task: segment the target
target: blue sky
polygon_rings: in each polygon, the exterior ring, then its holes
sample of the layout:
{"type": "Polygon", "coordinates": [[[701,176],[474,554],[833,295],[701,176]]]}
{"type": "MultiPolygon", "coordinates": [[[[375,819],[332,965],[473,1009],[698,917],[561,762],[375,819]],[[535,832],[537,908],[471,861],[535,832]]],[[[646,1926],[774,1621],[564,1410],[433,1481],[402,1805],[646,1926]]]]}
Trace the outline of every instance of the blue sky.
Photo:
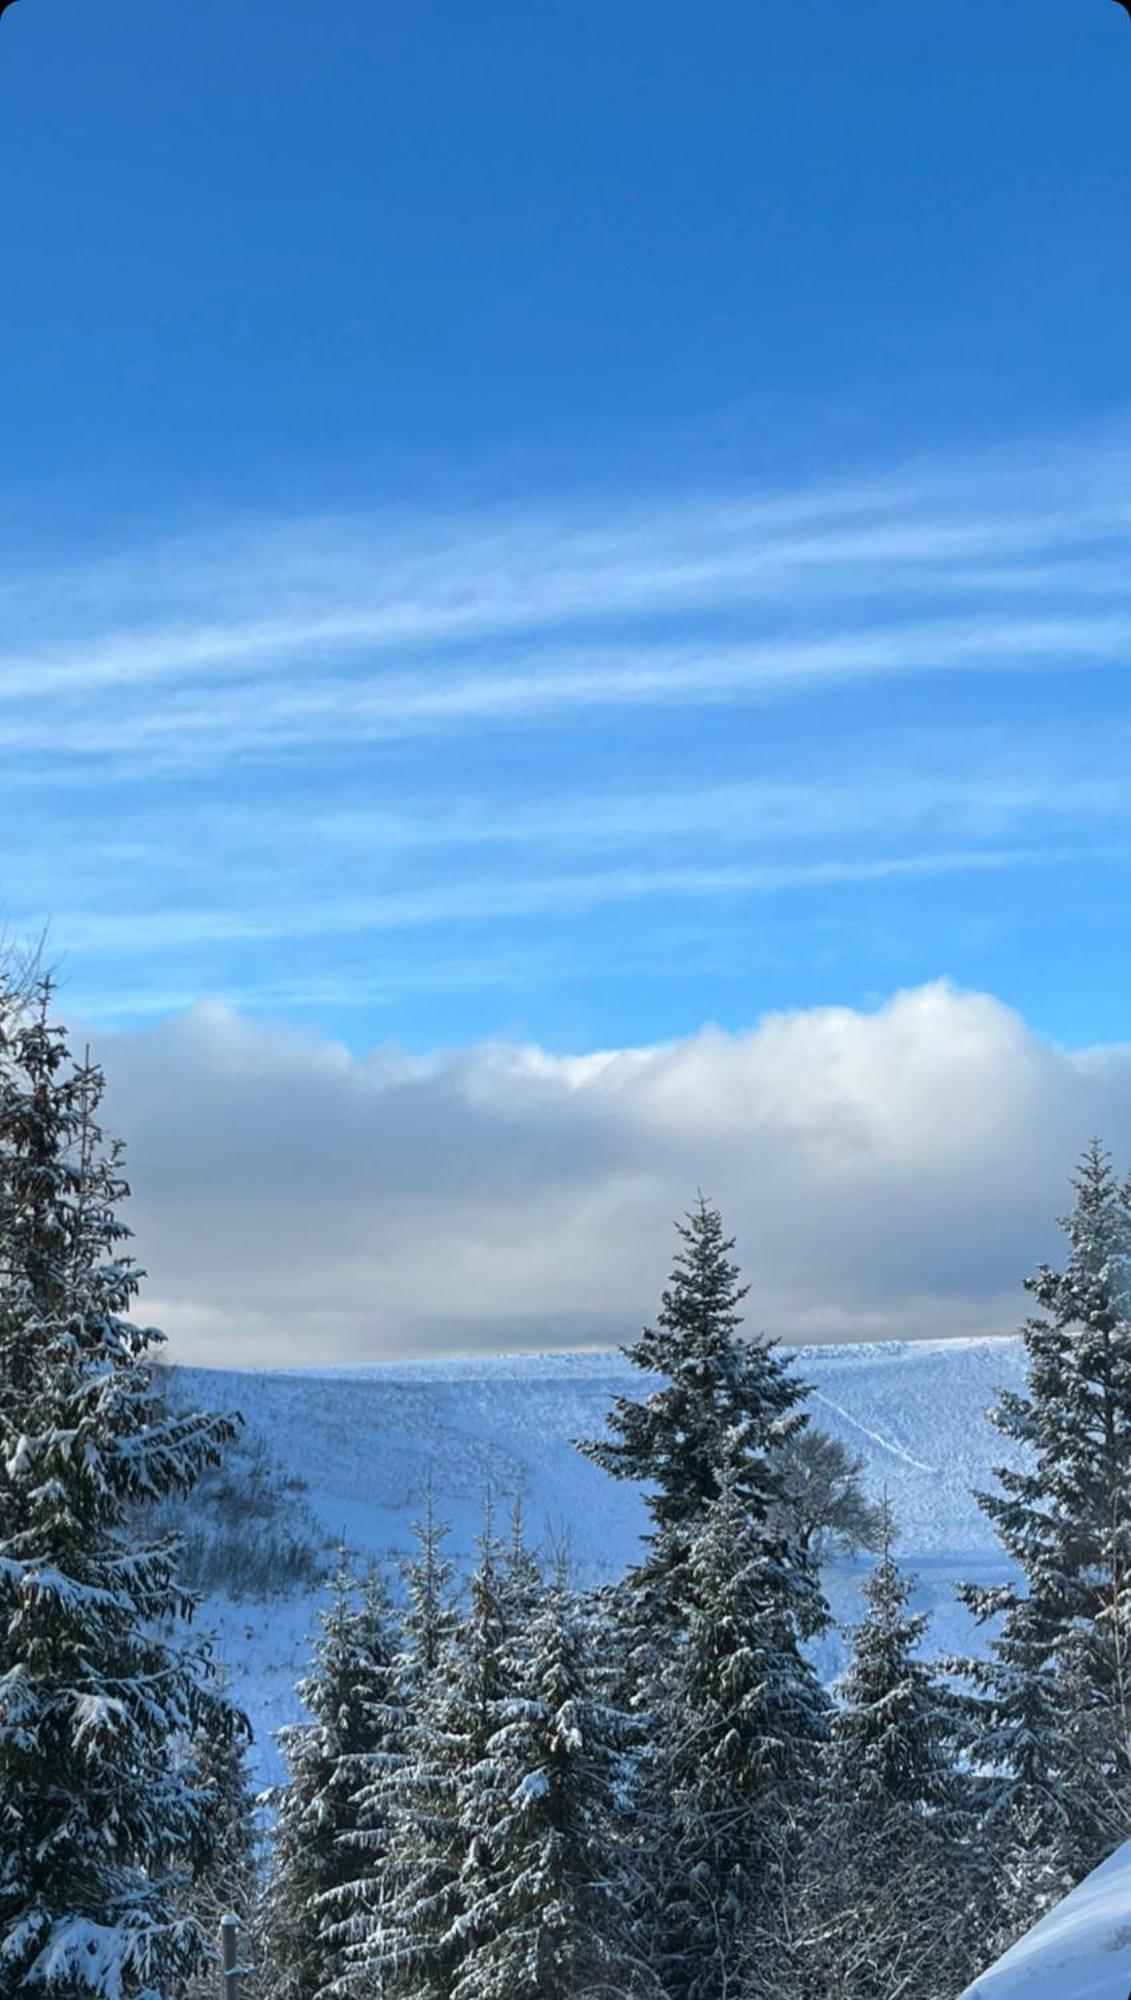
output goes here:
{"type": "Polygon", "coordinates": [[[4,373],[0,399],[0,906],[11,934],[48,933],[76,1012],[128,1028],[209,997],[365,1046],[388,1039],[419,1051],[503,1035],[579,1051],[745,1025],[780,1007],[862,1006],[941,976],[999,996],[1054,1041],[1126,1041],[1131,488],[1126,332],[1131,322],[1131,29],[1106,0],[1013,5],[599,6],[196,4],[23,0],[0,23],[4,373]]]}

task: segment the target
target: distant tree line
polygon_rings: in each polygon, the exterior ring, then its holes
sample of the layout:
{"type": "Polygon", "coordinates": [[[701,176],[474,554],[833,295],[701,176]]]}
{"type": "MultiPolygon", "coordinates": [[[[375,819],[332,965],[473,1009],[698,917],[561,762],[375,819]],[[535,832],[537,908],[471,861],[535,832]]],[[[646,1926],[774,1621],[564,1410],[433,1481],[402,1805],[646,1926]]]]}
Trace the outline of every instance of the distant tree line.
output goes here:
{"type": "Polygon", "coordinates": [[[161,1510],[230,1461],[237,1425],[162,1397],[152,1364],[159,1336],[126,1318],[138,1282],[118,1212],[125,1188],[118,1149],[99,1132],[100,1071],[72,1057],[45,984],[0,1003],[0,1990],[70,2000],[199,2000],[214,1989],[218,1916],[233,1908],[244,1928],[251,2000],[952,2000],[985,1962],[1131,1830],[1131,1196],[1097,1145],[1080,1163],[1063,1268],[1033,1278],[1026,1389],[1002,1397],[993,1419],[1018,1451],[981,1501],[1012,1561],[1013,1583],[962,1593],[989,1636],[983,1659],[930,1663],[889,1512],[865,1499],[853,1458],[809,1422],[808,1391],[781,1350],[742,1332],[743,1286],[719,1212],[702,1199],[687,1218],[657,1319],[629,1349],[642,1390],[616,1398],[603,1435],[578,1447],[611,1477],[640,1483],[649,1519],[637,1562],[614,1586],[580,1588],[562,1551],[532,1551],[520,1512],[502,1522],[488,1500],[473,1566],[458,1578],[429,1495],[404,1576],[355,1575],[343,1553],[301,1696],[305,1717],[282,1735],[289,1780],[277,1790],[266,1863],[246,1766],[247,1731],[194,1631],[178,1536],[161,1510]],[[876,1554],[842,1680],[827,1690],[812,1667],[814,1643],[830,1624],[820,1562],[836,1544],[876,1554]]]}

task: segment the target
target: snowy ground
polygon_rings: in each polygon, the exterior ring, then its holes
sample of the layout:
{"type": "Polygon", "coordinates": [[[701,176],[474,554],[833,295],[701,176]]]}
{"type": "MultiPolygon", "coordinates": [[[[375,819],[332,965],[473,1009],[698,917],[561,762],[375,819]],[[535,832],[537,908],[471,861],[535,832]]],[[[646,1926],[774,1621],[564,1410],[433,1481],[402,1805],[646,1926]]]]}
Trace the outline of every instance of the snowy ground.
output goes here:
{"type": "Polygon", "coordinates": [[[961,1996],[961,2000],[1127,2000],[1131,1989],[1131,1843],[1123,1846],[961,1996]]]}
{"type": "MultiPolygon", "coordinates": [[[[200,1405],[238,1409],[288,1472],[302,1477],[325,1534],[366,1554],[394,1555],[410,1545],[410,1524],[430,1475],[457,1554],[471,1547],[488,1485],[503,1508],[521,1492],[532,1539],[567,1539],[578,1571],[588,1581],[617,1574],[632,1555],[643,1517],[636,1490],[612,1481],[576,1453],[571,1440],[596,1432],[617,1392],[639,1393],[640,1379],[618,1355],[580,1353],[258,1374],[180,1370],[182,1391],[200,1405]]],[[[969,1623],[953,1599],[956,1580],[1004,1575],[1000,1553],[972,1497],[1002,1450],[984,1414],[1001,1387],[1018,1385],[1023,1368],[1019,1342],[987,1339],[797,1349],[797,1369],[814,1387],[813,1420],[840,1435],[865,1459],[871,1492],[887,1491],[900,1526],[902,1558],[920,1577],[920,1602],[933,1612],[932,1648],[944,1653],[971,1643],[969,1623]]],[[[210,1600],[202,1613],[216,1634],[235,1692],[253,1718],[263,1778],[278,1775],[273,1732],[298,1712],[292,1686],[305,1667],[318,1598],[304,1596],[264,1603],[210,1600]]],[[[835,1564],[825,1581],[838,1618],[852,1617],[862,1564],[835,1564]]],[[[833,1639],[820,1663],[830,1677],[837,1669],[839,1648],[833,1639]]]]}

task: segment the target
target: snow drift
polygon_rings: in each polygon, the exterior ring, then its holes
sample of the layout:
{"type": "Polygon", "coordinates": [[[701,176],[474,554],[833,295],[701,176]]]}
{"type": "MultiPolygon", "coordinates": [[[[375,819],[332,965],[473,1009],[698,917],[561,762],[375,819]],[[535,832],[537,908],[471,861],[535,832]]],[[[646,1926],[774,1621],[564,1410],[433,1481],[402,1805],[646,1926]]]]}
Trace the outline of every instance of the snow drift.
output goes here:
{"type": "Polygon", "coordinates": [[[1131,1988],[1131,1843],[1127,1843],[1087,1878],[960,1996],[960,2000],[1126,2000],[1131,1988]]]}

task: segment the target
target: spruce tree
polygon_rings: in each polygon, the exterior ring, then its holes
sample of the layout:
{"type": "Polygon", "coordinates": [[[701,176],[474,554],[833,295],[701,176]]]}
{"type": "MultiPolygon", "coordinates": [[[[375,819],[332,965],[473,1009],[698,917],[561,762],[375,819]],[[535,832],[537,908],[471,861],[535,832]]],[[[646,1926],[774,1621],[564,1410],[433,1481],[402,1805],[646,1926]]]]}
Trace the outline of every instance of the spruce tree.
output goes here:
{"type": "MultiPolygon", "coordinates": [[[[764,1522],[781,1499],[781,1451],[807,1421],[800,1406],[807,1392],[771,1344],[740,1338],[741,1304],[746,1295],[719,1212],[701,1199],[678,1229],[682,1242],[656,1321],[625,1351],[631,1362],[660,1383],[643,1401],[618,1396],[608,1419],[609,1436],[580,1443],[583,1453],[615,1477],[642,1481],[652,1526],[647,1558],[634,1580],[651,1598],[652,1615],[661,1623],[679,1624],[687,1550],[719,1492],[722,1466],[727,1466],[735,1497],[750,1520],[764,1522]]],[[[812,1577],[799,1561],[795,1578],[797,1603],[809,1596],[813,1622],[820,1621],[812,1577]]]]}
{"type": "MultiPolygon", "coordinates": [[[[261,1842],[258,1809],[250,1775],[247,1738],[235,1731],[218,1732],[206,1727],[197,1729],[190,1743],[187,1762],[191,1782],[198,1790],[210,1829],[210,1852],[187,1893],[186,1906],[213,1947],[217,1943],[222,1919],[231,1913],[238,1918],[244,1974],[240,1989],[251,2000],[259,1989],[256,1973],[260,1920],[260,1874],[261,1842]]],[[[219,1976],[215,1960],[186,1989],[185,2000],[213,2000],[219,1976]]],[[[224,1675],[217,1675],[219,1688],[225,1690],[224,1675]]]]}
{"type": "Polygon", "coordinates": [[[386,1869],[387,1899],[382,1924],[365,1957],[381,1992],[405,2000],[448,2000],[472,1941],[467,1912],[490,1892],[493,1861],[485,1830],[494,1821],[504,1771],[491,1747],[506,1696],[512,1691],[511,1639],[504,1586],[505,1551],[494,1530],[493,1511],[488,1500],[475,1569],[469,1581],[467,1609],[430,1678],[419,1687],[405,1770],[389,1785],[392,1831],[386,1869]]]}
{"type": "Polygon", "coordinates": [[[453,2000],[581,2000],[614,1984],[619,1991],[632,1990],[623,1920],[624,1898],[615,1845],[616,1803],[627,1722],[600,1699],[587,1629],[560,1563],[553,1583],[534,1606],[511,1697],[503,1699],[487,1752],[501,1774],[489,1823],[483,1830],[491,1857],[490,1877],[481,1900],[468,1907],[467,1924],[472,1943],[452,1990],[453,2000]]]}
{"type": "Polygon", "coordinates": [[[349,1811],[352,1822],[340,1835],[345,1879],[320,1893],[314,1903],[314,1918],[332,1953],[334,1962],[322,1991],[327,1995],[371,1992],[370,1965],[375,1954],[379,1956],[390,1910],[389,1860],[394,1838],[393,1792],[410,1768],[416,1697],[420,1688],[393,1621],[381,1570],[371,1564],[362,1587],[359,1623],[361,1676],[366,1690],[366,1747],[343,1763],[342,1776],[352,1790],[349,1811]]]}
{"type": "Polygon", "coordinates": [[[914,1581],[902,1575],[892,1553],[892,1527],[885,1508],[884,1547],[865,1585],[865,1612],[853,1635],[851,1653],[831,1722],[831,1751],[806,1817],[803,1841],[790,1853],[780,1838],[768,1898],[758,1910],[747,1942],[749,2000],[789,1995],[791,2000],[876,2000],[893,1994],[921,2000],[951,2000],[986,1959],[982,1948],[991,1912],[969,1781],[959,1757],[959,1717],[956,1699],[919,1655],[928,1619],[908,1611],[914,1581]]]}
{"type": "Polygon", "coordinates": [[[138,1525],[144,1510],[190,1488],[235,1434],[227,1418],[162,1409],[150,1366],[161,1335],[127,1319],[139,1282],[118,1211],[127,1194],[120,1147],[105,1140],[97,1121],[104,1080],[96,1065],[71,1059],[65,1031],[51,1023],[51,984],[43,981],[32,1004],[8,1008],[0,1021],[0,1988],[73,2000],[155,2000],[206,1963],[207,1942],[183,1906],[185,1882],[207,1862],[212,1834],[205,1803],[176,1747],[203,1732],[223,1741],[244,1725],[213,1685],[205,1646],[191,1647],[185,1625],[195,1602],[178,1580],[176,1538],[145,1539],[138,1525]]]}
{"type": "Polygon", "coordinates": [[[926,1614],[908,1610],[915,1582],[901,1573],[893,1552],[894,1530],[889,1510],[885,1506],[882,1553],[864,1585],[865,1614],[854,1631],[849,1663],[838,1690],[840,1701],[832,1716],[835,1782],[842,1800],[875,1824],[889,1816],[902,1823],[909,1817],[946,1819],[958,1805],[957,1752],[958,1721],[956,1704],[918,1652],[929,1622],[926,1614]]]}
{"type": "Polygon", "coordinates": [[[367,1814],[362,1805],[373,1775],[370,1759],[379,1745],[390,1681],[397,1657],[397,1640],[379,1578],[372,1573],[360,1605],[353,1571],[343,1553],[322,1622],[312,1673],[298,1686],[298,1697],[312,1718],[280,1731],[280,1744],[288,1766],[289,1782],[276,1793],[277,1815],[273,1874],[269,1893],[267,1925],[272,1995],[281,2000],[313,2000],[321,1992],[334,1990],[349,1971],[352,1921],[362,1916],[373,1868],[365,1837],[367,1814]]]}
{"type": "Polygon", "coordinates": [[[519,1640],[525,1635],[542,1599],[544,1588],[542,1566],[536,1552],[527,1543],[524,1505],[520,1494],[515,1499],[512,1507],[509,1536],[503,1550],[500,1583],[504,1601],[504,1613],[508,1626],[519,1640]]]}
{"type": "Polygon", "coordinates": [[[425,1489],[424,1513],[411,1523],[416,1549],[413,1557],[404,1567],[406,1600],[404,1630],[411,1657],[408,1668],[419,1679],[426,1680],[435,1672],[455,1631],[457,1620],[452,1588],[454,1566],[444,1552],[450,1525],[437,1516],[433,1483],[430,1476],[425,1489]]]}
{"type": "Polygon", "coordinates": [[[800,1648],[792,1601],[793,1583],[787,1551],[751,1519],[739,1462],[720,1468],[717,1496],[708,1504],[686,1558],[687,1631],[663,1678],[659,1711],[660,1749],[666,1792],[657,1865],[663,1888],[662,1960],[665,1990],[677,2000],[718,2000],[730,1990],[739,1946],[765,1893],[767,1873],[803,1816],[818,1770],[819,1749],[827,1734],[825,1697],[800,1648]]]}
{"type": "Polygon", "coordinates": [[[1024,1392],[1004,1394],[992,1415],[998,1430],[1018,1448],[1016,1462],[995,1468],[997,1490],[978,1497],[1023,1581],[992,1589],[968,1586],[962,1595],[980,1619],[997,1622],[988,1658],[967,1664],[977,1699],[980,1755],[995,1775],[987,1790],[988,1828],[999,1851],[1019,1841],[1059,1861],[1070,1878],[1079,1879],[1131,1825],[1131,1749],[1128,1737],[1128,1566],[1131,1559],[1131,1192],[1118,1182],[1107,1155],[1093,1143],[1076,1173],[1074,1209],[1063,1222],[1069,1250],[1062,1272],[1043,1267],[1027,1285],[1042,1310],[1023,1327],[1029,1374],[1024,1392]],[[1087,1718],[1088,1749],[1083,1766],[1075,1751],[1082,1716],[1087,1718]]]}

